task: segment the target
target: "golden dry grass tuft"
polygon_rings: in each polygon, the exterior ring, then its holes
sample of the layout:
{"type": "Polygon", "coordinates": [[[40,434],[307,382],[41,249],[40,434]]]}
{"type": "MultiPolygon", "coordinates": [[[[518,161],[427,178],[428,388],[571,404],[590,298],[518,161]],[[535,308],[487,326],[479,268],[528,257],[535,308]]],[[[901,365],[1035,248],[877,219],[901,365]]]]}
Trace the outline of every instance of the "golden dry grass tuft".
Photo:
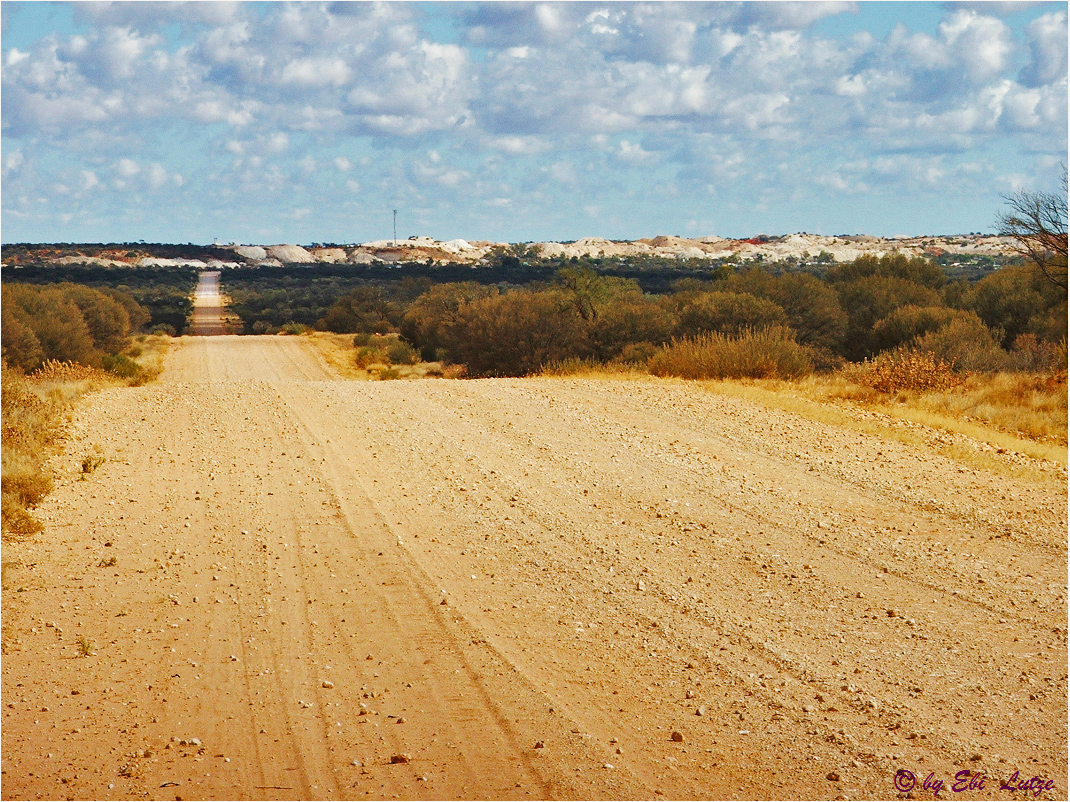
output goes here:
{"type": "MultiPolygon", "coordinates": [[[[131,351],[130,361],[141,367],[135,374],[124,379],[106,371],[69,362],[50,361],[28,376],[3,364],[2,373],[2,508],[0,512],[0,528],[5,540],[39,533],[43,527],[31,512],[52,489],[52,479],[47,469],[47,460],[61,448],[74,401],[87,393],[106,387],[143,384],[159,374],[171,338],[159,336],[143,336],[131,351]]],[[[102,462],[102,458],[89,456],[90,464],[94,469],[102,462]]]]}
{"type": "Polygon", "coordinates": [[[995,457],[1002,450],[1067,467],[1067,374],[1021,374],[968,375],[962,384],[944,391],[901,391],[892,396],[854,382],[844,372],[829,374],[817,374],[794,381],[767,380],[707,382],[705,386],[714,391],[738,397],[743,397],[831,424],[859,429],[920,447],[935,447],[947,456],[986,468],[1016,475],[1029,474],[1028,468],[995,457]],[[926,428],[964,436],[992,447],[990,451],[967,448],[954,442],[935,445],[923,435],[926,428]]]}
{"type": "Polygon", "coordinates": [[[963,377],[955,373],[953,364],[940,360],[932,353],[901,348],[880,355],[877,359],[845,368],[845,375],[857,384],[870,387],[880,393],[895,394],[905,391],[915,391],[944,393],[964,384],[963,377]]]}

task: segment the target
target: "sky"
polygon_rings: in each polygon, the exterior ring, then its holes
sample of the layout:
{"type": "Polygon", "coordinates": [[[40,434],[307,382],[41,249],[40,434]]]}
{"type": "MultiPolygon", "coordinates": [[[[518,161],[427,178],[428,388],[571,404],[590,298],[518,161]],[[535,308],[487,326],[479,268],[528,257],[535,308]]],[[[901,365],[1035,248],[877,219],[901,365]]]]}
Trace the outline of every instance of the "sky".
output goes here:
{"type": "Polygon", "coordinates": [[[570,240],[591,236],[629,240],[660,235],[743,237],[800,232],[889,236],[991,232],[1010,192],[1058,191],[1068,149],[1067,2],[857,2],[451,3],[2,2],[0,110],[0,241],[21,242],[357,243],[392,237],[396,209],[397,235],[512,242],[570,240]]]}

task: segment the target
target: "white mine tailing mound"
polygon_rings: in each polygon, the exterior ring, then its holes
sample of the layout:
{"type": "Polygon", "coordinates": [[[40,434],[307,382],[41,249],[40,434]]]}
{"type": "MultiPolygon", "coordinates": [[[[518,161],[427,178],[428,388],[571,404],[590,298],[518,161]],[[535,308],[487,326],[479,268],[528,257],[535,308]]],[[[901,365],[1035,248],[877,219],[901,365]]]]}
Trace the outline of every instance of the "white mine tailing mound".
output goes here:
{"type": "Polygon", "coordinates": [[[269,257],[273,258],[283,263],[313,263],[318,260],[308,251],[302,247],[295,245],[289,245],[281,244],[269,246],[267,250],[269,257]]]}
{"type": "MultiPolygon", "coordinates": [[[[552,242],[532,243],[531,247],[542,257],[553,258],[587,257],[592,258],[647,256],[682,259],[739,257],[745,260],[759,257],[770,262],[792,258],[803,259],[827,252],[836,262],[846,262],[866,254],[881,256],[897,252],[909,256],[923,255],[934,250],[963,254],[1010,255],[1014,253],[1011,241],[993,236],[905,237],[887,239],[869,236],[836,237],[797,233],[760,242],[706,236],[691,239],[664,235],[627,242],[613,241],[598,237],[586,237],[570,243],[552,242]]],[[[327,247],[307,249],[296,245],[281,244],[268,246],[240,245],[230,246],[238,255],[262,264],[298,263],[333,263],[368,264],[378,261],[404,261],[404,252],[413,251],[413,258],[423,261],[476,263],[495,247],[508,247],[508,243],[460,240],[439,241],[425,235],[402,240],[383,239],[346,247],[327,247]]]]}

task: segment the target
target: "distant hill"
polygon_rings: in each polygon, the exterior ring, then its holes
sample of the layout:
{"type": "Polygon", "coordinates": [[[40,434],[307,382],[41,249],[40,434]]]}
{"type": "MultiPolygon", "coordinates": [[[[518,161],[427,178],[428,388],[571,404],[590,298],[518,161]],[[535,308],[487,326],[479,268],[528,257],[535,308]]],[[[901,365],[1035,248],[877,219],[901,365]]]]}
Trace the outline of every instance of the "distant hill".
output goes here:
{"type": "Polygon", "coordinates": [[[680,259],[727,259],[762,262],[850,261],[864,254],[883,255],[894,252],[934,258],[961,255],[965,257],[1011,257],[1015,253],[1008,239],[980,234],[887,238],[859,235],[823,236],[798,233],[781,236],[762,235],[746,239],[731,239],[712,236],[688,239],[669,235],[623,242],[590,236],[576,241],[514,244],[456,239],[442,242],[426,236],[346,245],[334,244],[217,245],[123,243],[119,244],[16,244],[0,246],[0,261],[5,266],[36,264],[88,264],[117,267],[185,266],[206,267],[300,264],[361,264],[402,262],[479,264],[503,254],[547,259],[582,258],[650,257],[680,259]]]}

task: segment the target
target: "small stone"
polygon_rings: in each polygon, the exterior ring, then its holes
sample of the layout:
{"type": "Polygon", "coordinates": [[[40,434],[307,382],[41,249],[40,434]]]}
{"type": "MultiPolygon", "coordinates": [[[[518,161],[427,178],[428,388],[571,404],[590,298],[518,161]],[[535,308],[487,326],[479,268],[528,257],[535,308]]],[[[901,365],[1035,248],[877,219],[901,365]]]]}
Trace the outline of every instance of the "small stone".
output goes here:
{"type": "Polygon", "coordinates": [[[534,747],[536,749],[544,749],[544,744],[542,740],[535,742],[534,747]]]}
{"type": "Polygon", "coordinates": [[[610,770],[614,768],[613,764],[608,763],[604,763],[602,768],[610,770]]]}
{"type": "Polygon", "coordinates": [[[333,689],[334,687],[334,683],[328,680],[324,680],[322,683],[322,687],[326,689],[333,689]]]}
{"type": "Polygon", "coordinates": [[[391,756],[390,761],[391,764],[398,764],[409,763],[412,758],[408,755],[403,753],[399,753],[391,756]]]}
{"type": "Polygon", "coordinates": [[[695,694],[693,690],[692,689],[688,689],[685,694],[685,699],[690,699],[694,698],[695,694]]]}
{"type": "Polygon", "coordinates": [[[702,716],[706,715],[707,710],[706,706],[702,705],[695,710],[695,715],[702,716]]]}
{"type": "Polygon", "coordinates": [[[983,759],[981,754],[975,754],[970,757],[970,760],[975,762],[983,759]]]}
{"type": "Polygon", "coordinates": [[[643,580],[638,580],[636,584],[636,589],[639,591],[644,591],[645,589],[645,584],[643,580]]]}
{"type": "Polygon", "coordinates": [[[400,717],[396,720],[396,724],[405,724],[406,720],[402,717],[400,717]]]}
{"type": "Polygon", "coordinates": [[[682,742],[684,739],[683,735],[677,731],[673,731],[670,737],[673,742],[682,742]]]}
{"type": "Polygon", "coordinates": [[[837,772],[833,771],[826,774],[826,779],[830,781],[837,782],[840,780],[840,776],[837,772]]]}

